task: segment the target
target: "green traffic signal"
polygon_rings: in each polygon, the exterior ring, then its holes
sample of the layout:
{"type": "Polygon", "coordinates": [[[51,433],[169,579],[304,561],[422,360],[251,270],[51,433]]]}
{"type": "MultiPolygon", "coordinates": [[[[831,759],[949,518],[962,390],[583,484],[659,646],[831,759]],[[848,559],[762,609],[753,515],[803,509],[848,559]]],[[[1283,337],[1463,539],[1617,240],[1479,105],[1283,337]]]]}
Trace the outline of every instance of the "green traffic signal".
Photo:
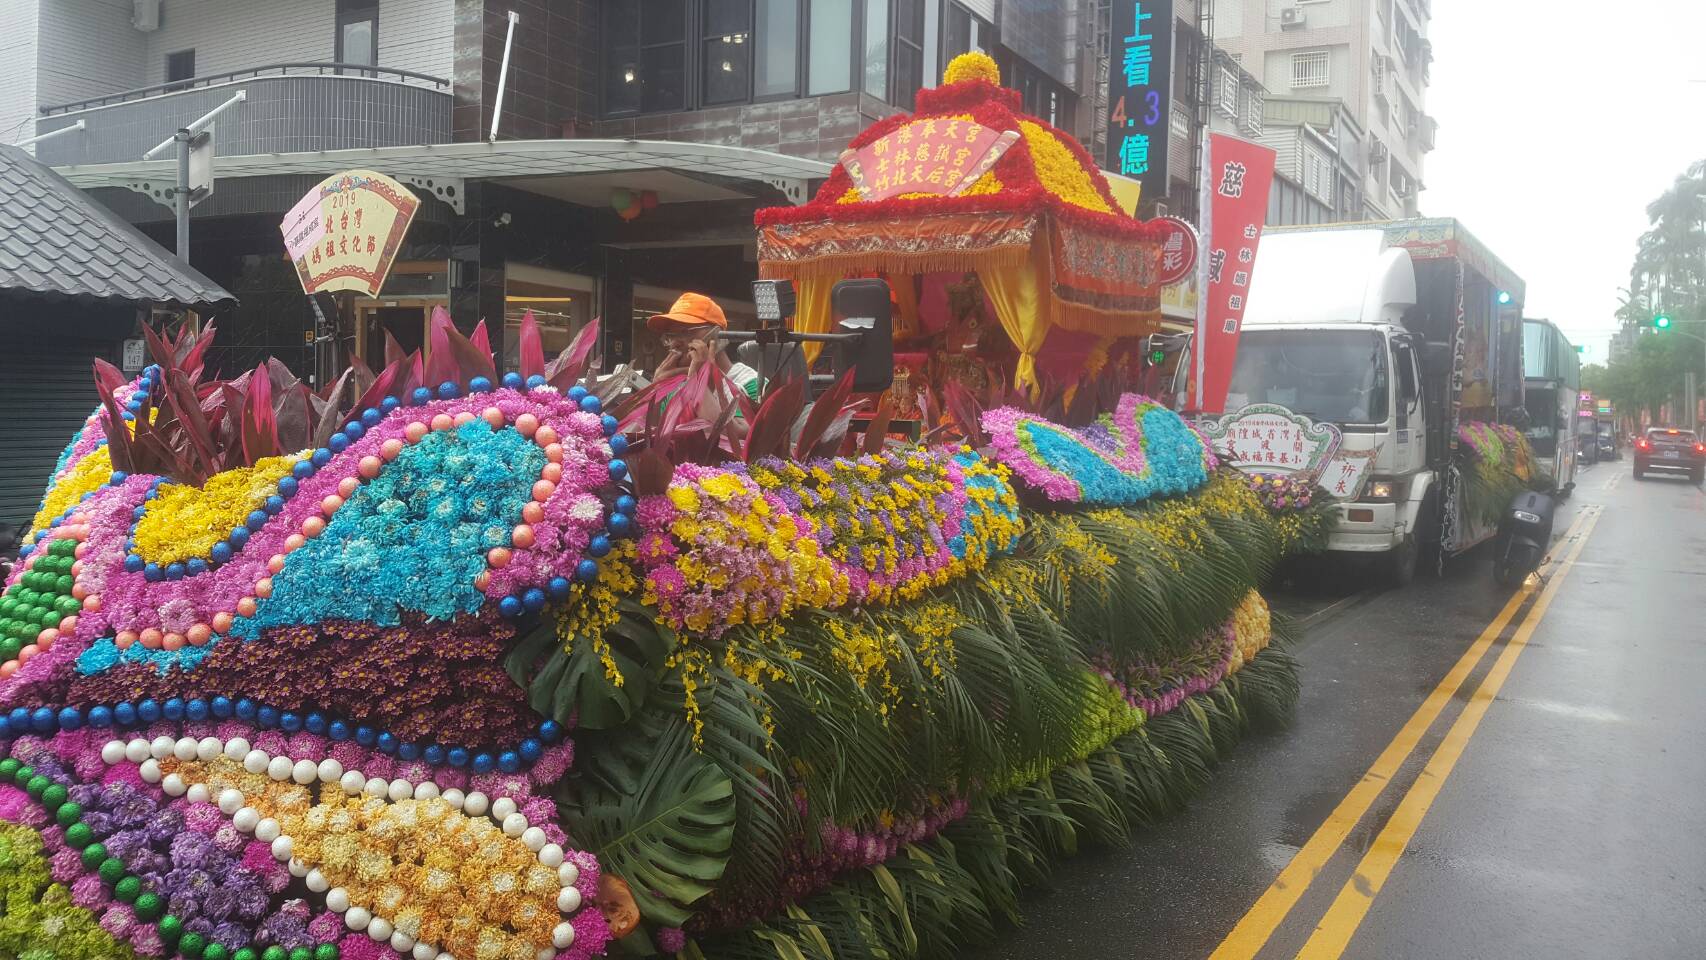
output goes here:
{"type": "Polygon", "coordinates": [[[1668,315],[1662,314],[1658,314],[1653,319],[1653,325],[1655,329],[1661,330],[1668,329],[1671,325],[1671,319],[1668,315]]]}
{"type": "Polygon", "coordinates": [[[1157,348],[1151,351],[1149,358],[1151,365],[1158,366],[1162,364],[1165,360],[1165,350],[1157,348]]]}

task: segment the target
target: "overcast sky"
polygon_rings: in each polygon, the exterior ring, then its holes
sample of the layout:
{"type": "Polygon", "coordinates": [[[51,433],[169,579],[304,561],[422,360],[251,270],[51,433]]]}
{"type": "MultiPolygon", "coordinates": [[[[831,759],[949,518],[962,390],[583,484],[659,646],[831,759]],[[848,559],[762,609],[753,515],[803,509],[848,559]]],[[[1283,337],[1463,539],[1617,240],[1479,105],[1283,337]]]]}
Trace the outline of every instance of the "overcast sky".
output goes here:
{"type": "Polygon", "coordinates": [[[1437,148],[1424,160],[1422,213],[1457,218],[1527,282],[1526,315],[1554,320],[1575,343],[1587,345],[1586,361],[1604,363],[1620,289],[1626,285],[1637,238],[1648,226],[1644,207],[1693,161],[1706,158],[1706,4],[1699,0],[1623,0],[1609,4],[1539,2],[1535,0],[1434,0],[1429,36],[1435,52],[1425,110],[1439,121],[1437,148]]]}

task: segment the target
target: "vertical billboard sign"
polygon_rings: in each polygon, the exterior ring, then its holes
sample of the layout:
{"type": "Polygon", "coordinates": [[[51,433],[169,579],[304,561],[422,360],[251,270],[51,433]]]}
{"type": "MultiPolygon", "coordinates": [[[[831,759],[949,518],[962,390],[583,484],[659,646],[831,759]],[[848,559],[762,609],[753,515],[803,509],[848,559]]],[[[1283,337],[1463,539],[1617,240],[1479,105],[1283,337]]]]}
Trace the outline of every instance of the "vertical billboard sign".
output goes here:
{"type": "Polygon", "coordinates": [[[1199,268],[1203,295],[1199,303],[1196,330],[1195,410],[1207,414],[1222,414],[1229,387],[1258,246],[1265,219],[1275,166],[1275,150],[1230,136],[1210,133],[1207,137],[1203,198],[1205,249],[1199,268]]]}
{"type": "Polygon", "coordinates": [[[1168,168],[1174,23],[1173,0],[1113,0],[1110,36],[1109,109],[1106,168],[1141,182],[1141,198],[1155,200],[1168,196],[1168,168]]]}

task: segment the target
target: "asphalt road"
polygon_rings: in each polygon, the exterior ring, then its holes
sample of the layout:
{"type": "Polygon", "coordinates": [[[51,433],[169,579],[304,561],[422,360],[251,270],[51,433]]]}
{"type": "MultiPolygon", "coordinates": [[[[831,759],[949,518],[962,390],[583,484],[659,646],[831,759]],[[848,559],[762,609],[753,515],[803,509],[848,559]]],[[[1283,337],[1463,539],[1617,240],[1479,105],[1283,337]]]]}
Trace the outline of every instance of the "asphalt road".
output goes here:
{"type": "Polygon", "coordinates": [[[1550,568],[1516,596],[1493,585],[1486,556],[1463,558],[1441,578],[1374,595],[1318,589],[1281,598],[1282,607],[1314,617],[1297,646],[1304,690],[1293,727],[1246,741],[1190,811],[1140,835],[1131,847],[1087,853],[1066,863],[1026,907],[1026,925],[978,960],[1181,958],[1481,958],[1549,960],[1706,957],[1706,494],[1678,477],[1635,482],[1627,459],[1587,469],[1559,518],[1550,568]]]}

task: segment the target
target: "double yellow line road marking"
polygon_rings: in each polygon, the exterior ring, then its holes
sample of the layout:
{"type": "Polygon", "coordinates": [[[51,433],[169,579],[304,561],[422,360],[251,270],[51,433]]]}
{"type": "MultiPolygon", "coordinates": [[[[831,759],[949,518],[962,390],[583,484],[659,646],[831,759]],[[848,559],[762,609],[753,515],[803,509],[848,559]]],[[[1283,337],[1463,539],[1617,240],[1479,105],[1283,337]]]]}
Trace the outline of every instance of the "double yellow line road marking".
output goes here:
{"type": "MultiPolygon", "coordinates": [[[[1585,507],[1562,538],[1568,552],[1561,560],[1549,560],[1538,573],[1545,585],[1503,651],[1333,903],[1298,957],[1313,960],[1331,960],[1340,956],[1434,800],[1586,542],[1599,516],[1599,507],[1585,507]]],[[[1514,595],[1413,714],[1372,765],[1219,946],[1209,960],[1247,960],[1256,956],[1415,750],[1420,741],[1513,618],[1534,595],[1539,578],[1531,578],[1514,595]]]]}

